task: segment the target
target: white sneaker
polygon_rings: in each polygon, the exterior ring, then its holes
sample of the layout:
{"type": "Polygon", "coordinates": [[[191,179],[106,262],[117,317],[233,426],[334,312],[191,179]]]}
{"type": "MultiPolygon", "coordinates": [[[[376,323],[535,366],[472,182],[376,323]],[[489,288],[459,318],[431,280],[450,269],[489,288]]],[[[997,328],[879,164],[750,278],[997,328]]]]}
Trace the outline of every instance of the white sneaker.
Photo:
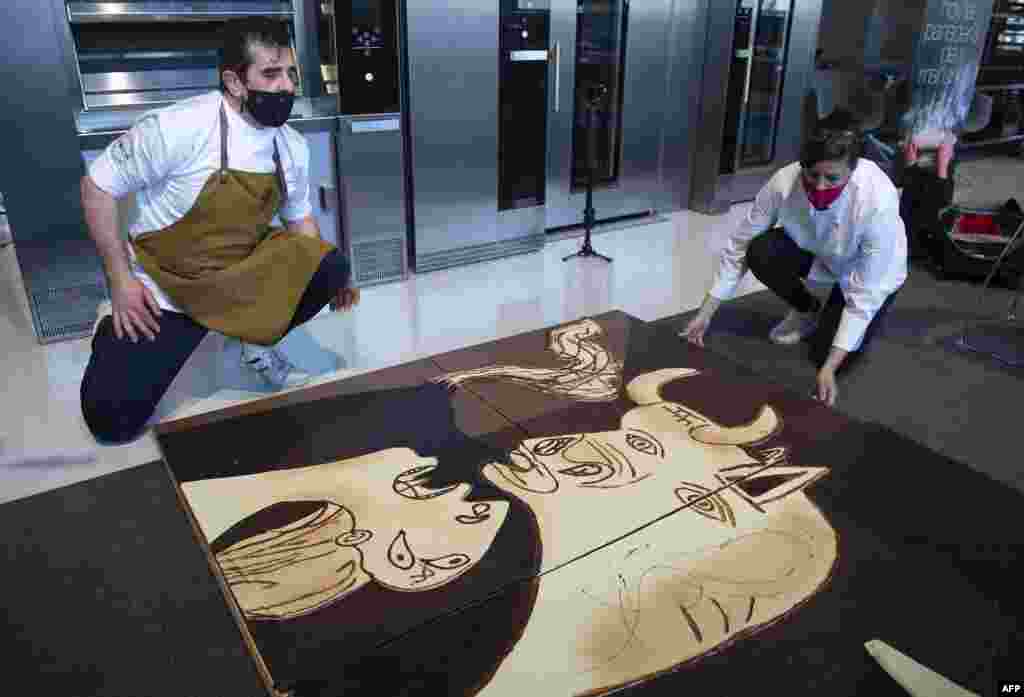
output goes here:
{"type": "Polygon", "coordinates": [[[108,316],[112,316],[112,302],[109,300],[103,300],[98,307],[92,333],[94,337],[101,321],[108,316]]]}
{"type": "Polygon", "coordinates": [[[274,347],[266,347],[243,342],[241,356],[242,365],[256,372],[272,387],[276,389],[293,388],[308,384],[314,377],[293,365],[282,352],[274,347]]]}
{"type": "Polygon", "coordinates": [[[769,337],[773,343],[784,345],[790,345],[798,343],[812,334],[817,328],[819,312],[815,311],[803,313],[791,309],[784,319],[771,330],[769,337]]]}

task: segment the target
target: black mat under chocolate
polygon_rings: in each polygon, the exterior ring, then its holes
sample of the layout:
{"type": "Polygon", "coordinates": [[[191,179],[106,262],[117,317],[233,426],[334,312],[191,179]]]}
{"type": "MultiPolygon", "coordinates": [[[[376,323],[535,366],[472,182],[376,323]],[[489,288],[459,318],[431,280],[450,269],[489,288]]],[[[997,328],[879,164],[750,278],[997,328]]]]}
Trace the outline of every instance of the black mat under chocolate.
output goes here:
{"type": "MultiPolygon", "coordinates": [[[[1014,368],[983,354],[965,351],[957,346],[965,321],[991,320],[1008,307],[1012,292],[996,288],[982,306],[980,284],[956,280],[938,280],[926,269],[914,269],[893,305],[881,331],[859,365],[841,383],[837,410],[852,417],[883,425],[994,478],[1024,491],[1024,457],[1018,436],[1024,423],[1024,368],[1014,368]]],[[[756,371],[760,376],[806,394],[814,385],[815,369],[807,359],[805,346],[788,347],[770,344],[766,335],[787,311],[783,302],[767,290],[724,303],[713,321],[705,342],[708,349],[756,371]]],[[[1015,341],[997,342],[981,330],[976,336],[978,345],[1024,354],[1024,336],[1014,332],[1015,341]]],[[[693,313],[689,312],[659,320],[658,324],[681,330],[693,313]]]]}
{"type": "Polygon", "coordinates": [[[0,536],[3,552],[0,610],[0,653],[6,693],[70,697],[254,697],[265,693],[253,661],[200,546],[196,543],[164,464],[157,462],[37,495],[0,506],[0,536]]]}
{"type": "MultiPolygon", "coordinates": [[[[987,695],[1021,655],[1017,627],[1023,614],[1017,587],[1024,567],[1024,497],[1018,492],[884,428],[852,420],[807,398],[711,352],[681,343],[670,326],[648,325],[617,312],[598,317],[614,353],[624,361],[623,384],[639,374],[667,367],[699,369],[701,375],[668,385],[662,395],[728,425],[746,421],[761,403],[772,404],[782,415],[792,462],[829,467],[830,473],[806,491],[840,535],[839,562],[829,583],[783,621],[670,674],[631,688],[630,694],[742,694],[752,692],[817,695],[904,695],[865,652],[863,642],[879,637],[967,688],[987,695]]],[[[290,395],[259,405],[248,405],[162,427],[158,438],[178,481],[317,464],[399,444],[439,458],[445,478],[486,486],[476,474],[479,463],[522,437],[609,430],[632,405],[624,396],[612,403],[578,404],[512,386],[468,386],[448,396],[425,381],[444,370],[471,368],[518,356],[521,365],[542,357],[547,333],[542,330],[314,390],[302,398],[290,395]]],[[[440,606],[412,593],[363,594],[361,603],[341,602],[297,621],[247,623],[276,681],[300,687],[300,695],[471,694],[497,669],[529,617],[539,560],[528,542],[529,528],[505,525],[480,569],[440,606]]]]}

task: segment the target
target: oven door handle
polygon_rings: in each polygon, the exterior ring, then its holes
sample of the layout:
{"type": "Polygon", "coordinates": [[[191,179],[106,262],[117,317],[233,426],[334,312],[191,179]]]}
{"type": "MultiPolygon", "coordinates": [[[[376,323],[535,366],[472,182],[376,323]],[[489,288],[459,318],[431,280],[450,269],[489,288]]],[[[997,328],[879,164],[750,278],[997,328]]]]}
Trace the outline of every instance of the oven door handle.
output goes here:
{"type": "Polygon", "coordinates": [[[560,42],[556,41],[553,48],[554,80],[554,113],[560,113],[560,59],[561,55],[560,48],[560,42]]]}

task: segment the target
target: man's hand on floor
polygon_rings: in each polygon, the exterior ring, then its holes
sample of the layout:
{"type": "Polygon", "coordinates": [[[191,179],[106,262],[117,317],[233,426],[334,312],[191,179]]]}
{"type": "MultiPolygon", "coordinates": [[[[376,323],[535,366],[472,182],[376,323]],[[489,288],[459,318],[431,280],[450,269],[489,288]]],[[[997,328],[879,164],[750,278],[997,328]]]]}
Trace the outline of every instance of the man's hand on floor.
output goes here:
{"type": "Polygon", "coordinates": [[[704,336],[707,330],[709,324],[709,320],[699,313],[694,319],[689,322],[687,326],[679,335],[695,345],[704,348],[704,336]]]}
{"type": "Polygon", "coordinates": [[[331,302],[331,307],[333,311],[347,311],[359,303],[360,297],[360,289],[350,287],[341,290],[331,302]]]}

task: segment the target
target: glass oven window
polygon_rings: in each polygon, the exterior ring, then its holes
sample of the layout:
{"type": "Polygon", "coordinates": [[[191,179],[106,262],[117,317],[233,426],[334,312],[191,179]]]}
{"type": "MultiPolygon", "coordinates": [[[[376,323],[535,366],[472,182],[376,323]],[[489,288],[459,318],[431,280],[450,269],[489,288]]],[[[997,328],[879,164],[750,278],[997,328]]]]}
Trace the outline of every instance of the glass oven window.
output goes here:
{"type": "Polygon", "coordinates": [[[788,52],[789,29],[791,25],[793,0],[740,0],[737,5],[734,33],[732,58],[727,97],[727,116],[723,135],[721,173],[726,174],[747,168],[767,165],[773,163],[788,52]]]}
{"type": "Polygon", "coordinates": [[[600,93],[604,96],[596,102],[593,142],[596,146],[594,188],[616,186],[620,173],[622,146],[622,120],[628,17],[628,3],[621,0],[579,0],[577,4],[577,27],[573,143],[572,192],[585,189],[588,174],[587,163],[588,138],[587,133],[589,111],[586,107],[587,100],[600,93]]]}

